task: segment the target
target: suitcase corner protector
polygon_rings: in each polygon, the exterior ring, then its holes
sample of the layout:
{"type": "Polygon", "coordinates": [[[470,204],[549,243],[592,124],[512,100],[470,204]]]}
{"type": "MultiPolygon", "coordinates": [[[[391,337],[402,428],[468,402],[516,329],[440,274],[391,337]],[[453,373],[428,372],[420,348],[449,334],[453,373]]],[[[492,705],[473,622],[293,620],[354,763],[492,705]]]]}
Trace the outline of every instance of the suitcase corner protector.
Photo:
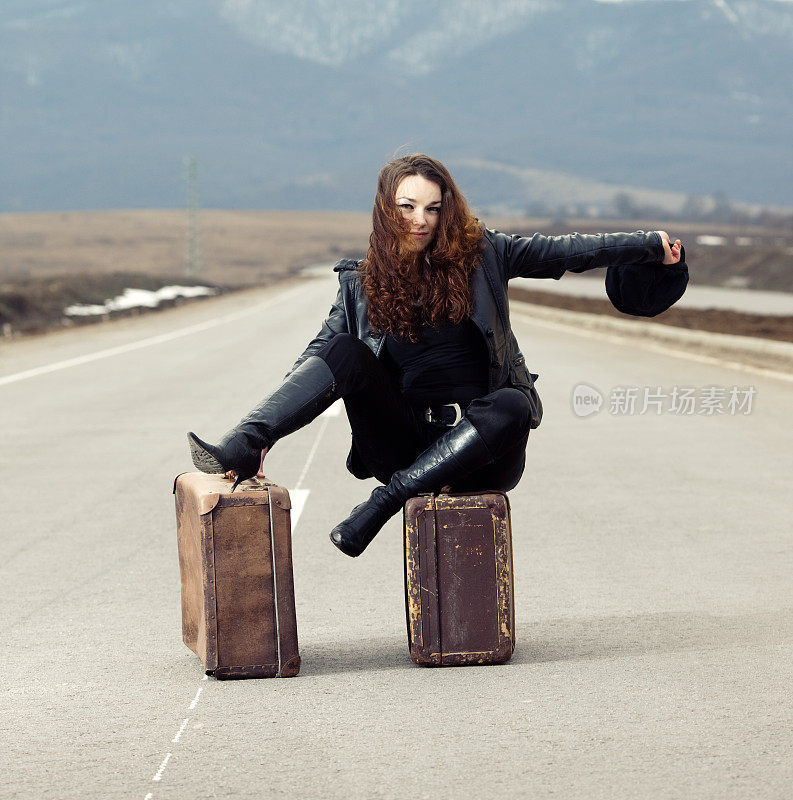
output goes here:
{"type": "Polygon", "coordinates": [[[503,640],[499,646],[493,651],[491,664],[500,664],[508,662],[514,653],[514,643],[511,637],[503,640]]]}
{"type": "Polygon", "coordinates": [[[299,655],[297,655],[287,661],[282,667],[280,673],[280,677],[293,677],[299,674],[301,664],[301,659],[299,655]]]}

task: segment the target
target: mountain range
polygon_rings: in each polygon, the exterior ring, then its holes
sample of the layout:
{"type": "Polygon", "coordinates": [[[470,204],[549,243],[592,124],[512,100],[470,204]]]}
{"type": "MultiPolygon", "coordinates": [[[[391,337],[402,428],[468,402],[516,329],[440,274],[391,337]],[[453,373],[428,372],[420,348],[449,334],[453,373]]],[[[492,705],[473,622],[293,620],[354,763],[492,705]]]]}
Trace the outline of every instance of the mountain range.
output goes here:
{"type": "Polygon", "coordinates": [[[161,207],[185,204],[185,156],[198,160],[200,204],[217,208],[364,209],[370,207],[378,168],[396,152],[425,151],[446,162],[476,208],[508,212],[529,209],[533,203],[607,205],[617,193],[632,192],[673,211],[689,196],[721,193],[746,204],[793,206],[793,3],[780,0],[503,0],[426,3],[413,0],[113,0],[4,0],[0,34],[0,211],[161,207]]]}

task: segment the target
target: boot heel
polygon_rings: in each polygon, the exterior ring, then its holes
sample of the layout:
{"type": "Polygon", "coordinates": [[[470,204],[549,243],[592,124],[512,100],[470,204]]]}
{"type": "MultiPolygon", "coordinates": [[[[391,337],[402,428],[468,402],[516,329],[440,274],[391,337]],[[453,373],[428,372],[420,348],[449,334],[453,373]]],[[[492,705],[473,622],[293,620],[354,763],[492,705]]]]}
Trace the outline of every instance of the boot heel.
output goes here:
{"type": "Polygon", "coordinates": [[[235,491],[241,482],[255,476],[251,475],[245,476],[241,474],[237,474],[236,480],[234,482],[231,489],[231,494],[235,491]]]}

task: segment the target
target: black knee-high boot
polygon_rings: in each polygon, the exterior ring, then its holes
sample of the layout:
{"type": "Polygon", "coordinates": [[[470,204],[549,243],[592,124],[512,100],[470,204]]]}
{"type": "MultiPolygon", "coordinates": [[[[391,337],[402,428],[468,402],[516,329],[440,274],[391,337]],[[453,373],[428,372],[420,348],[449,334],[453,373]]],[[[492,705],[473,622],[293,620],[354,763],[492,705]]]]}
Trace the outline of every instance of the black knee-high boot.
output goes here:
{"type": "Polygon", "coordinates": [[[223,473],[233,469],[237,475],[232,491],[244,480],[254,476],[259,469],[262,450],[271,447],[279,439],[299,429],[313,420],[339,397],[333,373],[325,362],[317,356],[310,356],[293,371],[279,388],[266,398],[234,427],[215,445],[208,444],[191,432],[187,435],[195,468],[208,473],[223,473]]]}
{"type": "Polygon", "coordinates": [[[345,554],[354,557],[360,555],[387,521],[402,508],[407,499],[422,492],[437,492],[444,486],[462,478],[493,460],[486,444],[470,421],[464,418],[458,425],[446,432],[418,457],[410,467],[394,473],[388,485],[377,487],[372,493],[369,499],[355,508],[348,518],[335,527],[330,535],[331,541],[345,554]]]}

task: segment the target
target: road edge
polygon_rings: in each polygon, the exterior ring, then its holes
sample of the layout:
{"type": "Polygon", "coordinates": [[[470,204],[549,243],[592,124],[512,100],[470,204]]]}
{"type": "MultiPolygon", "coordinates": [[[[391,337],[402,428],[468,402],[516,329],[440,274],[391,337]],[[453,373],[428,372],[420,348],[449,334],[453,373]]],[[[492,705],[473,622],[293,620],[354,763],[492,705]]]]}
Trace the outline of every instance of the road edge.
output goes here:
{"type": "Polygon", "coordinates": [[[609,338],[649,345],[656,349],[660,346],[703,360],[713,360],[763,373],[777,373],[786,380],[793,379],[793,343],[767,339],[679,328],[642,319],[617,319],[594,313],[573,311],[513,300],[510,304],[514,316],[528,322],[563,328],[575,333],[590,332],[609,338]]]}

